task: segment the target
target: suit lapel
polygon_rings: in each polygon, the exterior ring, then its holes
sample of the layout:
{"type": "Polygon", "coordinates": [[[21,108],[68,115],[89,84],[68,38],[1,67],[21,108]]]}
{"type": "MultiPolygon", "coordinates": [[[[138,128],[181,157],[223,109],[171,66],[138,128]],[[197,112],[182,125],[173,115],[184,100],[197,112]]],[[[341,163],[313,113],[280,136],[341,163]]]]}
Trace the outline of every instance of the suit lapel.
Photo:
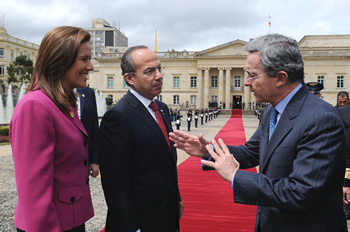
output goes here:
{"type": "Polygon", "coordinates": [[[64,114],[67,119],[76,127],[87,137],[88,137],[87,133],[83,125],[80,120],[76,110],[71,106],[69,106],[70,108],[69,112],[65,112],[64,114]]]}
{"type": "MultiPolygon", "coordinates": [[[[69,105],[69,110],[66,112],[62,112],[63,115],[76,127],[86,136],[84,137],[88,137],[87,133],[83,125],[80,120],[76,110],[75,108],[74,110],[70,103],[69,105]]],[[[40,90],[48,97],[44,90],[42,89],[40,90]]]]}
{"type": "MultiPolygon", "coordinates": [[[[126,96],[130,103],[130,107],[134,108],[135,112],[135,114],[139,115],[140,119],[144,121],[145,124],[149,126],[152,131],[156,134],[162,145],[163,146],[165,146],[167,151],[169,151],[169,155],[170,153],[171,155],[169,147],[165,138],[158,124],[154,119],[146,108],[133,94],[128,91],[126,96]]],[[[167,128],[168,130],[168,128],[167,124],[163,116],[163,118],[164,122],[167,128]]]]}
{"type": "MultiPolygon", "coordinates": [[[[264,173],[264,170],[269,160],[273,154],[275,150],[292,129],[293,125],[292,121],[299,115],[301,109],[308,91],[307,87],[303,86],[292,98],[286,107],[271,137],[270,142],[268,138],[269,130],[269,119],[265,124],[263,130],[264,133],[261,139],[261,144],[267,144],[266,149],[262,149],[261,155],[262,155],[260,164],[261,166],[261,172],[264,173]]],[[[266,113],[270,114],[271,110],[271,106],[266,113]]]]}

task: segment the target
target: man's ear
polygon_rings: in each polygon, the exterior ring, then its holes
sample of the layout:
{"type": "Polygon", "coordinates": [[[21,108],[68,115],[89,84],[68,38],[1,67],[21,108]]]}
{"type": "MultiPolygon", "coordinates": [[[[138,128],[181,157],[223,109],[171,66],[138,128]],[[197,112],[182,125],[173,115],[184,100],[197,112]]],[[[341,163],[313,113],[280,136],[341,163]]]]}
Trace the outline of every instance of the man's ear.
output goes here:
{"type": "Polygon", "coordinates": [[[276,87],[280,87],[284,85],[288,82],[288,75],[287,73],[283,71],[279,71],[276,76],[277,76],[276,87]]]}
{"type": "Polygon", "coordinates": [[[135,85],[134,84],[134,76],[129,73],[125,73],[124,76],[124,80],[131,86],[135,85]]]}

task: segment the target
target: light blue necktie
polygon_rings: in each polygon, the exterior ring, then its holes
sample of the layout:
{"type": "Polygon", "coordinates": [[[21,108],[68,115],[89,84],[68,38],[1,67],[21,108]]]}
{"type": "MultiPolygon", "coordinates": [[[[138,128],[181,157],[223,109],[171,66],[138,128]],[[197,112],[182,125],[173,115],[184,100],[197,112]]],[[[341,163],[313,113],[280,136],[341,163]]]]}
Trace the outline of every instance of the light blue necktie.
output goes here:
{"type": "Polygon", "coordinates": [[[272,107],[272,109],[270,115],[270,121],[269,136],[269,141],[274,131],[276,125],[278,112],[275,108],[276,107],[272,107]]]}

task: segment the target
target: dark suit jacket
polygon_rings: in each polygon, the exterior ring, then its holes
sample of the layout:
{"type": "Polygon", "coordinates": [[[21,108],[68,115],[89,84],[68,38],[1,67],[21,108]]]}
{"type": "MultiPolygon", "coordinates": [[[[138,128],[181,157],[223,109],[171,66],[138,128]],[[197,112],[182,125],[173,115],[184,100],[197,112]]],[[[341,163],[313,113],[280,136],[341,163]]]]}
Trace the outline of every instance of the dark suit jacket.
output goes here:
{"type": "MultiPolygon", "coordinates": [[[[350,105],[345,105],[345,106],[338,108],[338,110],[343,121],[346,133],[346,143],[342,145],[345,147],[346,146],[350,147],[350,105]]],[[[350,150],[347,154],[346,161],[346,167],[349,168],[350,168],[350,150]]],[[[350,187],[350,179],[345,179],[344,182],[344,186],[349,187],[350,187]]]]}
{"type": "MultiPolygon", "coordinates": [[[[179,202],[181,201],[178,187],[177,172],[177,155],[176,150],[173,146],[171,151],[161,130],[156,121],[142,103],[130,92],[130,91],[104,115],[101,123],[99,135],[99,155],[102,184],[108,208],[106,227],[106,232],[113,231],[134,232],[140,228],[142,232],[174,232],[178,229],[179,215],[179,202]]],[[[168,107],[164,103],[156,101],[161,112],[168,131],[172,131],[168,107]]]]}
{"type": "Polygon", "coordinates": [[[230,147],[231,152],[239,162],[241,168],[247,168],[259,165],[259,173],[251,173],[240,170],[235,174],[234,183],[234,201],[243,204],[258,205],[257,214],[256,231],[265,232],[277,231],[282,232],[292,231],[305,232],[347,231],[342,199],[342,189],[345,167],[345,157],[347,150],[344,146],[345,142],[345,135],[341,120],[336,109],[329,104],[310,93],[305,85],[291,99],[281,116],[269,143],[269,117],[271,110],[271,105],[266,110],[261,124],[245,146],[230,147]]]}
{"type": "Polygon", "coordinates": [[[89,163],[93,163],[98,164],[98,151],[97,147],[98,143],[98,120],[96,100],[94,90],[88,87],[84,88],[77,88],[77,93],[79,93],[80,103],[80,107],[81,121],[84,126],[87,133],[89,137],[88,145],[89,163]]]}

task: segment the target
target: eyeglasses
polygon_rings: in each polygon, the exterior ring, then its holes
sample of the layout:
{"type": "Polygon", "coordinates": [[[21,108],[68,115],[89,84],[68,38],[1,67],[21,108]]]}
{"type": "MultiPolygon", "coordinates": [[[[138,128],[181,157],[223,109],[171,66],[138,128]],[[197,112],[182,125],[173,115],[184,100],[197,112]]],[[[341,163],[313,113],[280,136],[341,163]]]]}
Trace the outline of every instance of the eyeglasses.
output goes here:
{"type": "Polygon", "coordinates": [[[164,70],[165,67],[162,65],[157,66],[159,67],[148,67],[143,73],[144,75],[149,76],[155,76],[156,74],[157,69],[161,74],[163,69],[164,70]]]}
{"type": "Polygon", "coordinates": [[[248,71],[244,71],[246,72],[247,80],[249,83],[252,83],[252,80],[257,78],[266,74],[265,72],[261,74],[253,76],[251,76],[251,75],[248,71]]]}

